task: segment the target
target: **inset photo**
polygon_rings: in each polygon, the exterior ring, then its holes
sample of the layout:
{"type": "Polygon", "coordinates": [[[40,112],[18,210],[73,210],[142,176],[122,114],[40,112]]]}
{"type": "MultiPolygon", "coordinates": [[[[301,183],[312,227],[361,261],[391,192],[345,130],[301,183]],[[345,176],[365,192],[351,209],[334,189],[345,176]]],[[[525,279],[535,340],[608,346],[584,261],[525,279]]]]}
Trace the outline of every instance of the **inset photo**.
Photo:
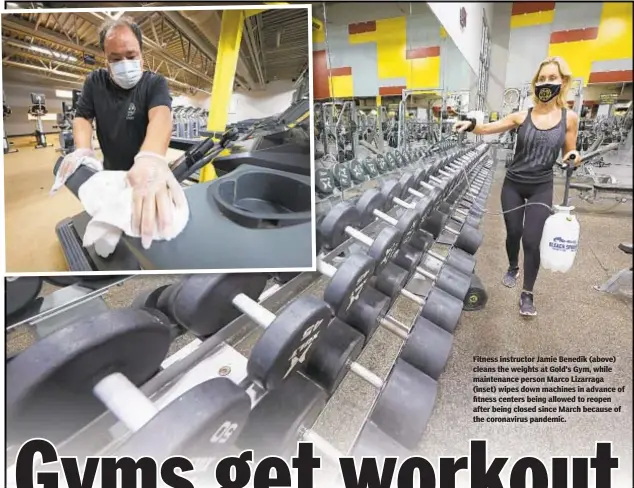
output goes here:
{"type": "Polygon", "coordinates": [[[314,268],[314,203],[311,168],[311,109],[309,33],[312,15],[309,5],[235,5],[206,7],[134,6],[126,2],[111,2],[107,9],[11,9],[2,14],[2,69],[4,141],[6,268],[7,274],[68,272],[137,273],[144,270],[177,271],[308,270],[314,268]]]}

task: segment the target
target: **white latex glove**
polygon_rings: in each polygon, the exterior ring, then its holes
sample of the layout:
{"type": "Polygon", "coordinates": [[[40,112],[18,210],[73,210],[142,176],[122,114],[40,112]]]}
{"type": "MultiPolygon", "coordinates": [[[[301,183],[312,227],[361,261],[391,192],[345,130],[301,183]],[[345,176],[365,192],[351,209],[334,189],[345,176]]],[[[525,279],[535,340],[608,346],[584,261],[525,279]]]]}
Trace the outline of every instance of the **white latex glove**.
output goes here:
{"type": "Polygon", "coordinates": [[[135,158],[134,163],[127,176],[129,184],[133,191],[132,221],[131,225],[132,231],[141,235],[142,245],[145,249],[149,248],[156,231],[161,235],[170,234],[173,223],[173,214],[174,208],[187,207],[185,193],[169,168],[167,158],[153,152],[141,151],[135,158]]]}
{"type": "Polygon", "coordinates": [[[83,157],[89,157],[93,158],[95,157],[93,149],[83,149],[79,148],[65,156],[61,164],[57,173],[57,178],[62,180],[65,182],[76,170],[79,165],[79,160],[83,157]]]}
{"type": "Polygon", "coordinates": [[[85,165],[97,171],[103,171],[103,163],[95,158],[93,150],[79,150],[79,153],[76,151],[66,156],[62,162],[55,177],[52,187],[49,193],[50,196],[54,195],[60,188],[64,186],[68,178],[77,170],[80,165],[85,165]],[[68,156],[74,156],[71,158],[68,156]]]}

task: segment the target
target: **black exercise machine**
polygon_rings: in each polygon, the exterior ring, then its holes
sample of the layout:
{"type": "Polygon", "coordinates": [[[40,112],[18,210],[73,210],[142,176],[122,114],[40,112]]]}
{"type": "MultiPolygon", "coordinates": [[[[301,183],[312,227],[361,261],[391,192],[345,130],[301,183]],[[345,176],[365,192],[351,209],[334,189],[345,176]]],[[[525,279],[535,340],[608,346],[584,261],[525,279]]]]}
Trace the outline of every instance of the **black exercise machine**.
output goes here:
{"type": "MultiPolygon", "coordinates": [[[[3,150],[4,154],[6,154],[18,152],[18,149],[14,148],[11,148],[12,142],[9,141],[6,132],[6,127],[3,127],[4,131],[3,132],[3,150]]],[[[12,111],[10,106],[6,104],[3,98],[3,120],[4,120],[11,115],[12,111]]]]}
{"type": "Polygon", "coordinates": [[[58,149],[63,155],[67,155],[75,150],[75,144],[73,134],[73,122],[77,105],[77,102],[81,94],[81,90],[72,90],[72,102],[70,105],[66,102],[62,102],[62,112],[57,114],[57,124],[54,128],[60,129],[59,140],[60,148],[58,149]]]}
{"type": "MultiPolygon", "coordinates": [[[[213,162],[216,171],[219,176],[226,174],[244,165],[259,167],[310,177],[310,138],[309,134],[310,114],[310,105],[307,97],[302,97],[291,104],[283,113],[276,117],[261,119],[248,128],[241,124],[229,128],[229,132],[240,137],[243,146],[249,146],[247,150],[239,150],[237,146],[233,146],[232,154],[215,158],[213,162]]],[[[183,150],[187,150],[194,145],[193,141],[171,138],[170,147],[183,150]]],[[[215,134],[200,132],[205,136],[215,136],[215,134]]]]}
{"type": "MultiPolygon", "coordinates": [[[[107,258],[99,257],[92,247],[84,248],[82,242],[86,227],[91,218],[86,212],[64,220],[57,225],[56,231],[71,271],[132,271],[142,269],[164,270],[183,269],[308,268],[312,263],[311,211],[310,156],[307,152],[301,159],[296,155],[294,163],[306,175],[253,164],[242,164],[233,171],[215,180],[185,188],[185,193],[190,209],[190,218],[185,230],[173,241],[155,241],[149,250],[142,249],[140,239],[124,236],[113,253],[107,258]]],[[[201,140],[170,165],[177,180],[182,182],[213,160],[215,165],[217,155],[225,149],[250,137],[251,132],[235,140],[236,133],[228,132],[218,144],[210,139],[201,140]]],[[[65,183],[76,196],[81,186],[95,171],[82,165],[65,183]]],[[[61,157],[55,167],[54,173],[61,163],[61,157]]]]}
{"type": "Polygon", "coordinates": [[[28,114],[36,118],[36,129],[34,133],[36,141],[35,148],[38,149],[44,148],[52,146],[52,144],[48,144],[46,138],[42,122],[42,117],[48,113],[46,106],[46,99],[44,94],[31,93],[31,106],[29,107],[28,114]]]}

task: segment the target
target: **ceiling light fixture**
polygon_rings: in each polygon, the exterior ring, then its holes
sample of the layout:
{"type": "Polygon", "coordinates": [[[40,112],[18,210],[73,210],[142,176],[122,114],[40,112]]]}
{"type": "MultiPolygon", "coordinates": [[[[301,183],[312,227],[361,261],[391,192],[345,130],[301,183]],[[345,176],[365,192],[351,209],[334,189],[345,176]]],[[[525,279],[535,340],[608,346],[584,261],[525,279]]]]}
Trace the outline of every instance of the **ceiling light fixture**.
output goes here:
{"type": "Polygon", "coordinates": [[[40,54],[45,54],[60,60],[63,61],[73,62],[77,62],[77,58],[73,56],[65,54],[35,45],[31,45],[28,49],[32,51],[42,53],[40,54]]]}

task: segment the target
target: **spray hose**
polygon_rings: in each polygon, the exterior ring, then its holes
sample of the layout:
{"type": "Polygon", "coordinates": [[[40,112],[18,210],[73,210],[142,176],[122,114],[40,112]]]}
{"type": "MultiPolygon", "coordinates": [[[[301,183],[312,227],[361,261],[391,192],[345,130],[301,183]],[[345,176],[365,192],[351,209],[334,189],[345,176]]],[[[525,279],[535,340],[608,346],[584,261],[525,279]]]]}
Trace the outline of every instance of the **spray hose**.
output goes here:
{"type": "MultiPolygon", "coordinates": [[[[556,162],[556,164],[566,171],[566,179],[564,195],[562,206],[568,206],[568,199],[570,179],[576,167],[574,165],[567,162],[568,161],[573,162],[577,155],[573,154],[564,162],[556,162]]],[[[510,212],[533,205],[543,206],[549,209],[551,214],[555,214],[555,208],[542,202],[528,202],[524,204],[505,211],[498,212],[494,212],[486,209],[474,202],[473,206],[481,212],[491,215],[503,215],[510,212]]],[[[464,178],[466,182],[468,189],[471,190],[471,183],[465,168],[460,169],[464,174],[464,178]]]]}

